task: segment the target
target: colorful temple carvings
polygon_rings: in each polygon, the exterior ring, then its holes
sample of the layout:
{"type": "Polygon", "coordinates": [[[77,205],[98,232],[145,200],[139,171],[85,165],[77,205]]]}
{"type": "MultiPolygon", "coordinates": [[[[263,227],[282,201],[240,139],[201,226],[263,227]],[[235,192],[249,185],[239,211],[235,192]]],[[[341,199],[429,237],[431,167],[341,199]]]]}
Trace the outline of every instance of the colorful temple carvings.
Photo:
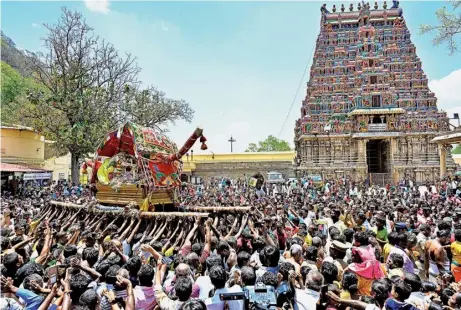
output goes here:
{"type": "Polygon", "coordinates": [[[425,178],[433,179],[436,175],[431,172],[432,166],[437,167],[437,146],[427,142],[438,132],[449,131],[446,113],[438,111],[436,98],[428,87],[428,80],[422,69],[421,61],[417,55],[415,46],[411,41],[410,34],[397,1],[389,8],[385,1],[381,10],[375,2],[372,10],[369,4],[359,4],[357,11],[352,5],[347,10],[342,4],[339,10],[334,5],[330,13],[325,4],[321,9],[321,25],[306,95],[301,108],[301,118],[297,120],[295,130],[295,142],[297,149],[297,170],[302,173],[321,168],[326,173],[339,170],[349,174],[354,170],[354,177],[369,177],[368,173],[387,173],[392,178],[399,177],[398,172],[420,179],[425,178]],[[409,160],[413,166],[404,171],[398,167],[408,165],[409,160]],[[426,168],[430,170],[430,174],[414,172],[426,168]],[[408,146],[407,139],[416,144],[408,146]],[[377,158],[378,163],[372,162],[377,158]]]}

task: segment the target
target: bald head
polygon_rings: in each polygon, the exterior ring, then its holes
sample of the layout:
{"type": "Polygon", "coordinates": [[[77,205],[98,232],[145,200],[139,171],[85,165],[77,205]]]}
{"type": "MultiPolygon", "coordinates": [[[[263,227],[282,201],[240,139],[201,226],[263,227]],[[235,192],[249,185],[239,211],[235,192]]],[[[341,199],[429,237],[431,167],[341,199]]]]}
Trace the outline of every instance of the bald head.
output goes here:
{"type": "Polygon", "coordinates": [[[290,249],[291,258],[292,257],[294,258],[296,262],[299,262],[301,260],[302,256],[302,251],[303,251],[301,246],[297,244],[293,244],[290,249]]]}
{"type": "Polygon", "coordinates": [[[317,247],[318,248],[322,247],[322,239],[320,237],[316,236],[314,237],[313,237],[312,241],[312,245],[317,247]]]}
{"type": "Polygon", "coordinates": [[[176,276],[180,277],[183,276],[189,276],[191,275],[191,271],[189,265],[188,265],[184,263],[180,263],[175,269],[175,272],[176,276]]]}
{"type": "Polygon", "coordinates": [[[319,292],[324,281],[323,275],[320,272],[316,271],[310,271],[307,276],[306,279],[306,286],[310,289],[319,292]]]}
{"type": "Polygon", "coordinates": [[[186,260],[189,265],[195,268],[197,268],[199,265],[199,257],[196,253],[192,252],[191,253],[187,255],[186,260]]]}

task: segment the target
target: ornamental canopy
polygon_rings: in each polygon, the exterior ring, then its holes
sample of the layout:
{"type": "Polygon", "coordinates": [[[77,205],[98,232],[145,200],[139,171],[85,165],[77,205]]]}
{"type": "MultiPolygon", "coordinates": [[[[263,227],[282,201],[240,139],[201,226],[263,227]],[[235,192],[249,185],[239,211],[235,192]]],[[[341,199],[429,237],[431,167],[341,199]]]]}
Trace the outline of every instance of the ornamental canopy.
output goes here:
{"type": "Polygon", "coordinates": [[[402,108],[373,108],[371,109],[356,109],[352,111],[348,114],[349,116],[354,115],[366,115],[385,114],[404,114],[406,111],[402,108]]]}

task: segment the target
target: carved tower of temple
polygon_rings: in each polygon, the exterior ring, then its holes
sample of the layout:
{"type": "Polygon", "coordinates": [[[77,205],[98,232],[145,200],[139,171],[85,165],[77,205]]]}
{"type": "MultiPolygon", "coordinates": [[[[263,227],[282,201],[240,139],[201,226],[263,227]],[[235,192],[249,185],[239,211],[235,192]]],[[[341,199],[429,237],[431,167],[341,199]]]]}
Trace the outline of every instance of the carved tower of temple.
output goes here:
{"type": "MultiPolygon", "coordinates": [[[[372,9],[369,4],[359,5],[356,11],[351,4],[347,12],[343,6],[339,12],[334,5],[331,12],[324,5],[321,10],[321,28],[318,37],[306,95],[301,108],[301,115],[295,125],[296,169],[298,175],[322,174],[324,178],[337,178],[345,175],[355,180],[370,178],[373,184],[383,184],[408,177],[418,181],[434,180],[439,177],[439,150],[437,144],[431,142],[436,134],[449,130],[446,113],[438,111],[436,98],[428,87],[428,81],[404,20],[401,8],[395,3],[389,9],[385,1],[381,10],[376,3],[372,9]]],[[[447,173],[452,172],[456,168],[451,156],[447,161],[447,173]]]]}

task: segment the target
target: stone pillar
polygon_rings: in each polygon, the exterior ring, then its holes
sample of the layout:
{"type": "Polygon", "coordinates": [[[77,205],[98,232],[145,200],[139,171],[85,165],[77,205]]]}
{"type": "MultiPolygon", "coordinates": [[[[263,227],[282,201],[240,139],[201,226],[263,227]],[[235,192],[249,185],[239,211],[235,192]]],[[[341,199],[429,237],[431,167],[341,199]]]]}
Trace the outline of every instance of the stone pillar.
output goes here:
{"type": "Polygon", "coordinates": [[[440,159],[440,178],[442,178],[445,176],[446,172],[446,149],[443,144],[440,144],[439,142],[438,146],[440,159]]]}
{"type": "Polygon", "coordinates": [[[312,166],[313,160],[313,142],[312,140],[308,140],[303,143],[305,143],[306,151],[306,166],[312,166]]]}
{"type": "Polygon", "coordinates": [[[390,169],[389,170],[391,173],[392,179],[394,183],[398,182],[398,174],[397,169],[394,168],[395,162],[394,158],[394,154],[396,149],[396,139],[394,138],[390,138],[389,141],[389,165],[390,169]]]}
{"type": "Polygon", "coordinates": [[[413,147],[412,162],[415,164],[420,164],[421,162],[422,151],[422,147],[421,138],[419,137],[414,137],[411,139],[412,147],[413,147]]]}
{"type": "Polygon", "coordinates": [[[366,165],[367,160],[366,153],[366,146],[367,140],[365,139],[361,139],[357,141],[358,147],[358,164],[361,165],[366,165]]]}

